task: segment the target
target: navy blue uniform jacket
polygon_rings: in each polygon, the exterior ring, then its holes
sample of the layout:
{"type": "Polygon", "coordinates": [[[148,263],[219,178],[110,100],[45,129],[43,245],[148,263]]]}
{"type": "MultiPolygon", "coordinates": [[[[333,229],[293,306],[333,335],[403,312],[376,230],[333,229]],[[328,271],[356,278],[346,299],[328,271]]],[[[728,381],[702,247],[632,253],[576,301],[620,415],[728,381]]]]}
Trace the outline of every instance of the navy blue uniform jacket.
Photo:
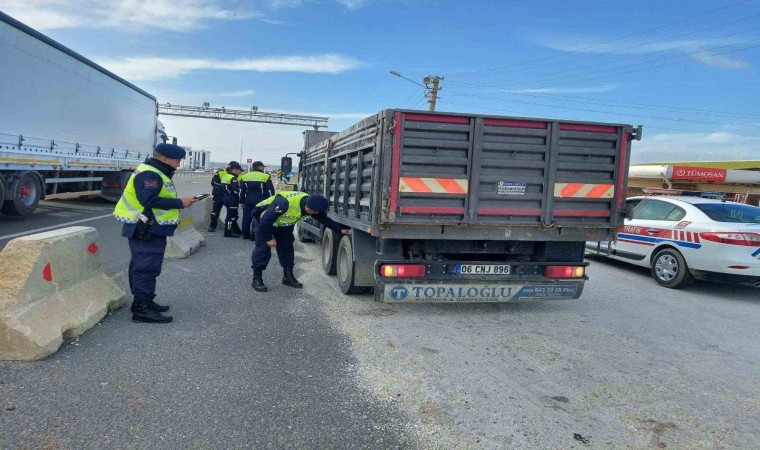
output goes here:
{"type": "MultiPolygon", "coordinates": [[[[259,225],[258,232],[263,234],[264,239],[268,241],[272,239],[272,229],[275,221],[288,210],[289,206],[288,200],[282,196],[278,195],[275,199],[266,209],[261,215],[259,225]]],[[[334,221],[328,217],[326,213],[320,213],[311,217],[323,224],[337,234],[340,234],[343,229],[351,229],[334,221]]],[[[301,212],[305,217],[304,207],[308,197],[304,197],[301,201],[301,212]]]]}
{"type": "MultiPolygon", "coordinates": [[[[144,208],[155,208],[167,210],[172,209],[182,209],[183,205],[180,198],[174,199],[160,198],[159,195],[163,185],[163,180],[157,173],[149,171],[142,172],[135,176],[134,183],[137,199],[144,208]]],[[[171,179],[176,169],[154,158],[148,158],[145,163],[159,170],[166,176],[171,179]]],[[[156,224],[150,227],[150,232],[159,236],[172,236],[177,226],[161,226],[156,224]]],[[[122,236],[131,238],[134,234],[136,226],[135,224],[123,224],[122,236]]]]}

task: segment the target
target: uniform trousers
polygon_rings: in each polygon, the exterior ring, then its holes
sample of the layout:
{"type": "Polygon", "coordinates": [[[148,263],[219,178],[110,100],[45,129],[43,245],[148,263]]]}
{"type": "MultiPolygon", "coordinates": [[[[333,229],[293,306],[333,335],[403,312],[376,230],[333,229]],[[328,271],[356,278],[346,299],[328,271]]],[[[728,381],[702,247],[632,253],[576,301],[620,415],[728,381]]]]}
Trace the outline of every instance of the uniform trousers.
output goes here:
{"type": "MultiPolygon", "coordinates": [[[[284,227],[273,227],[272,232],[273,236],[277,243],[276,249],[279,262],[282,267],[294,267],[294,226],[286,226],[284,227]]],[[[257,230],[255,234],[255,244],[252,256],[252,268],[265,270],[271,258],[271,249],[264,238],[263,234],[257,230]]]]}
{"type": "Polygon", "coordinates": [[[210,223],[209,228],[216,229],[218,222],[219,215],[223,206],[223,200],[220,198],[213,198],[213,208],[211,214],[210,223]]]}
{"type": "Polygon", "coordinates": [[[147,303],[151,301],[155,298],[156,280],[161,273],[166,245],[166,236],[161,236],[153,235],[151,239],[147,241],[143,241],[132,238],[128,239],[131,257],[128,276],[130,289],[134,299],[134,303],[147,303]]]}

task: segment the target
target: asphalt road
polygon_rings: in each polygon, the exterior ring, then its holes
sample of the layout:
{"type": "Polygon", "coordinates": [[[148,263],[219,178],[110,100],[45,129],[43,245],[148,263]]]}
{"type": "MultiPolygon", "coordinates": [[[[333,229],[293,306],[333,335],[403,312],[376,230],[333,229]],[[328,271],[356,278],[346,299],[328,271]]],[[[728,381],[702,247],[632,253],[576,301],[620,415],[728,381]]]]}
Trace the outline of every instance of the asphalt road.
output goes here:
{"type": "MultiPolygon", "coordinates": [[[[164,326],[132,324],[127,309],[116,312],[78,339],[65,344],[57,354],[39,363],[0,363],[0,447],[99,448],[236,448],[240,447],[361,448],[419,447],[424,448],[760,448],[760,345],[756,336],[760,319],[760,290],[738,286],[698,283],[683,292],[659,288],[644,269],[592,258],[586,290],[580,300],[497,305],[388,305],[373,302],[369,295],[347,297],[339,292],[336,281],[321,272],[316,244],[298,245],[297,276],[308,286],[302,292],[279,285],[280,269],[274,264],[264,275],[271,292],[263,296],[250,291],[250,243],[209,234],[207,245],[189,259],[167,262],[159,283],[159,300],[171,304],[175,322],[164,326]]],[[[89,222],[100,231],[106,269],[124,287],[127,258],[118,227],[108,219],[89,222]]],[[[205,184],[188,182],[179,189],[190,194],[205,191],[205,184]]],[[[0,237],[9,234],[0,221],[0,237]]],[[[102,211],[78,212],[96,217],[102,211]]]]}

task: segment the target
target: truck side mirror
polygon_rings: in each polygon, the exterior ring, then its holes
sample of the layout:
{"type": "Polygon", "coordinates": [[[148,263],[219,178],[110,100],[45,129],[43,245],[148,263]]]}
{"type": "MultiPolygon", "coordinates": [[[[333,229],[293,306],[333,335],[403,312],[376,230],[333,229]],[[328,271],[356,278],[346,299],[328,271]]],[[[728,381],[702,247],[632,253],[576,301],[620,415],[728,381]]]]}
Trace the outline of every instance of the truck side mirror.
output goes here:
{"type": "Polygon", "coordinates": [[[633,205],[626,205],[625,208],[625,219],[628,220],[633,219],[634,209],[635,211],[635,206],[633,205]]]}
{"type": "Polygon", "coordinates": [[[287,181],[290,177],[290,174],[293,170],[293,162],[291,157],[286,156],[281,158],[281,165],[280,169],[282,173],[282,175],[287,181]]]}

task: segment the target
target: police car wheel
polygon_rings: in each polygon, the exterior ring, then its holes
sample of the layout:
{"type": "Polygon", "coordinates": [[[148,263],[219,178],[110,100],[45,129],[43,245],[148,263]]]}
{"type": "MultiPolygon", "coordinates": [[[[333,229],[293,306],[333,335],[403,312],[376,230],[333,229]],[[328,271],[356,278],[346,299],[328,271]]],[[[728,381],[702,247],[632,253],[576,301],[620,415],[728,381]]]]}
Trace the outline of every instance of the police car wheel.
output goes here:
{"type": "Polygon", "coordinates": [[[341,291],[345,294],[350,295],[357,294],[365,291],[365,288],[354,285],[355,265],[353,254],[353,250],[350,236],[344,236],[340,242],[337,255],[337,274],[341,291]]]}
{"type": "Polygon", "coordinates": [[[328,275],[336,275],[336,257],[338,249],[338,243],[333,234],[332,230],[326,228],[324,231],[321,242],[321,255],[323,271],[328,275]]]}
{"type": "Polygon", "coordinates": [[[667,248],[660,251],[652,258],[651,267],[651,272],[653,277],[657,283],[664,287],[674,289],[684,288],[693,283],[694,279],[689,270],[683,255],[675,249],[667,248]]]}

